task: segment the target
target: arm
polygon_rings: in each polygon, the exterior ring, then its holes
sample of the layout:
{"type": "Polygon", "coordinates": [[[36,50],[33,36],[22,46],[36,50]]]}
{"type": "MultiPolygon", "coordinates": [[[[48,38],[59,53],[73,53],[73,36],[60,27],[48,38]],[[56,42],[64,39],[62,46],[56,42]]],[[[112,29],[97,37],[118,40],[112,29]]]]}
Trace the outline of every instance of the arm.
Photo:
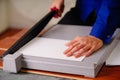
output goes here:
{"type": "Polygon", "coordinates": [[[115,25],[117,24],[116,21],[117,18],[115,18],[114,13],[115,12],[117,13],[114,8],[117,6],[112,5],[114,6],[110,5],[114,3],[112,2],[116,2],[113,0],[109,0],[109,3],[108,0],[103,0],[103,2],[100,9],[98,13],[96,22],[95,22],[93,27],[91,31],[89,36],[84,36],[82,37],[80,36],[71,41],[67,44],[68,48],[64,53],[65,55],[69,57],[71,56],[75,56],[77,58],[83,55],[88,56],[92,54],[94,54],[92,53],[98,50],[103,46],[103,42],[109,42],[116,28],[115,25]],[[111,6],[113,8],[113,12],[109,7],[111,6]]]}
{"type": "Polygon", "coordinates": [[[117,27],[117,24],[120,22],[118,22],[120,15],[119,6],[120,8],[120,1],[115,0],[111,0],[107,1],[108,0],[103,0],[103,3],[99,11],[97,16],[98,16],[94,25],[91,31],[90,35],[95,36],[95,37],[100,39],[105,43],[109,43],[111,40],[111,38],[117,27]]]}

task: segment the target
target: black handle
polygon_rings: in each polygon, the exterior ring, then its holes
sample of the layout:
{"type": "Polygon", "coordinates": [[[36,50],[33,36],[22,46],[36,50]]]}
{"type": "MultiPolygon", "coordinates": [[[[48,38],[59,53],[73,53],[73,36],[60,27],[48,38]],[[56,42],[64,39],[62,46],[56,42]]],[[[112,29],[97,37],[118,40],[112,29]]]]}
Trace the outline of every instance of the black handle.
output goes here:
{"type": "Polygon", "coordinates": [[[19,40],[6,51],[1,57],[3,57],[8,54],[14,54],[14,52],[16,52],[18,50],[28,42],[38,35],[44,28],[54,15],[55,15],[56,11],[52,11],[50,12],[38,22],[29,30],[22,36],[19,40]]]}

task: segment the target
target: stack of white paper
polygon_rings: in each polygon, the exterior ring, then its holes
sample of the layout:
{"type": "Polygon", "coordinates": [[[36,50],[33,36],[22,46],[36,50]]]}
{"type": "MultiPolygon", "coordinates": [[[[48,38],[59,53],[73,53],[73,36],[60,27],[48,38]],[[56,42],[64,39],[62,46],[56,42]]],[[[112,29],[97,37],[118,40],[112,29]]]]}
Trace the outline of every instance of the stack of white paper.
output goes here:
{"type": "Polygon", "coordinates": [[[63,52],[68,48],[64,45],[69,41],[67,40],[54,39],[46,38],[36,38],[34,39],[26,45],[19,50],[21,54],[22,52],[23,54],[24,55],[36,57],[41,57],[50,58],[57,59],[70,60],[77,61],[81,61],[86,57],[83,56],[79,58],[69,57],[69,58],[65,56],[63,52]]]}

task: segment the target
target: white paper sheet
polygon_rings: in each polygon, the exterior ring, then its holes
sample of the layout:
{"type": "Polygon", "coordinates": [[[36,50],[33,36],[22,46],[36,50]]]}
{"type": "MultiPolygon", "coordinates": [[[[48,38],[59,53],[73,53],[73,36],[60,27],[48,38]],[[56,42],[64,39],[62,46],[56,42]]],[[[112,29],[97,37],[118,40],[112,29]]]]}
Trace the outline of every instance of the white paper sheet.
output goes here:
{"type": "Polygon", "coordinates": [[[35,57],[34,56],[39,57],[43,57],[52,58],[59,59],[70,60],[77,61],[81,61],[86,57],[83,56],[79,58],[69,57],[67,57],[62,53],[68,48],[64,45],[69,41],[67,40],[54,39],[46,38],[36,38],[34,39],[30,42],[24,46],[24,47],[19,50],[22,54],[23,52],[23,55],[31,56],[35,57]]]}
{"type": "Polygon", "coordinates": [[[116,65],[120,65],[120,41],[112,52],[108,59],[106,61],[106,65],[112,66],[116,65]]]}

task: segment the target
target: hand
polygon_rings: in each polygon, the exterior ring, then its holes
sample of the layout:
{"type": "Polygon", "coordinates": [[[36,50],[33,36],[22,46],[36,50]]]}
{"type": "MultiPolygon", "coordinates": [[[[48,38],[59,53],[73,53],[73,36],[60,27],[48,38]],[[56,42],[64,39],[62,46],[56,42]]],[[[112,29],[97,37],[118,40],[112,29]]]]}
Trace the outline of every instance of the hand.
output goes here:
{"type": "Polygon", "coordinates": [[[54,10],[55,9],[57,13],[56,14],[54,17],[56,18],[61,17],[62,14],[64,10],[64,0],[53,0],[53,2],[50,8],[52,10],[54,10]]]}
{"type": "Polygon", "coordinates": [[[67,48],[64,53],[67,57],[74,56],[76,58],[77,58],[84,55],[84,56],[88,56],[92,54],[94,52],[101,48],[103,45],[103,44],[102,40],[99,39],[93,36],[84,36],[80,37],[81,36],[77,37],[65,45],[68,46],[68,50],[67,48]]]}

